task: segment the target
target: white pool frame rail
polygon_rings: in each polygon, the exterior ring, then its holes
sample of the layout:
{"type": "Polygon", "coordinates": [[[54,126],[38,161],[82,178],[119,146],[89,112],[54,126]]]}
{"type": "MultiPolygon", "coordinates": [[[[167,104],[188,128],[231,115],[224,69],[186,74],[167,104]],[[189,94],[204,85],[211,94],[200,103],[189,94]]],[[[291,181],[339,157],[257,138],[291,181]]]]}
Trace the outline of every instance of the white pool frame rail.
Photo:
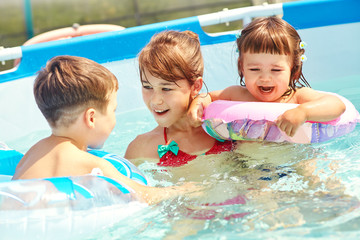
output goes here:
{"type": "Polygon", "coordinates": [[[251,22],[254,17],[268,16],[277,15],[282,15],[283,13],[282,3],[275,4],[270,4],[272,5],[265,4],[257,6],[253,6],[233,9],[231,10],[224,10],[216,13],[206,14],[198,16],[199,22],[202,27],[224,23],[241,20],[243,21],[243,25],[246,25],[251,22]]]}
{"type": "MultiPolygon", "coordinates": [[[[257,17],[264,16],[279,15],[283,15],[282,3],[275,4],[265,4],[257,6],[253,6],[220,11],[215,13],[201,15],[197,16],[201,27],[231,22],[234,21],[243,20],[243,26],[251,22],[252,18],[257,17]]],[[[22,50],[20,46],[16,47],[6,48],[0,48],[0,62],[22,58],[22,50]]]]}
{"type": "Polygon", "coordinates": [[[5,61],[10,60],[17,59],[22,57],[22,51],[20,46],[16,47],[6,48],[0,48],[0,61],[5,61]]]}

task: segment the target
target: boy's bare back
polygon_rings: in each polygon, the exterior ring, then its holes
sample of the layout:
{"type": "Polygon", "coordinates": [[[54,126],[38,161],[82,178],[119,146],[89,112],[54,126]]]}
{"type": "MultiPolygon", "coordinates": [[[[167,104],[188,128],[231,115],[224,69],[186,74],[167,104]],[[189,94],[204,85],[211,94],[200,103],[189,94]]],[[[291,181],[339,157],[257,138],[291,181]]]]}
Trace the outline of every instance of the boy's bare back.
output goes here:
{"type": "Polygon", "coordinates": [[[13,179],[20,179],[43,178],[80,175],[88,174],[97,166],[95,163],[103,160],[77,148],[68,138],[58,137],[51,135],[51,136],[41,140],[32,147],[24,156],[18,165],[13,179]]]}

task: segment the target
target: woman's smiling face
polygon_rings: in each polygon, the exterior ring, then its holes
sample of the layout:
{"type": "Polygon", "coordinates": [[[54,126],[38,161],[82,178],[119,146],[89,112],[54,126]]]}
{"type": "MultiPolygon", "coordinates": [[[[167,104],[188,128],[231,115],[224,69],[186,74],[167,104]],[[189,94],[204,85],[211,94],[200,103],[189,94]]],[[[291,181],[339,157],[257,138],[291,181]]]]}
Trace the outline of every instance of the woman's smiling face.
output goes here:
{"type": "Polygon", "coordinates": [[[287,55],[281,55],[266,53],[244,53],[242,57],[243,58],[241,66],[245,81],[245,85],[248,90],[254,97],[260,101],[267,102],[278,102],[285,92],[288,90],[291,72],[291,58],[287,55]]]}

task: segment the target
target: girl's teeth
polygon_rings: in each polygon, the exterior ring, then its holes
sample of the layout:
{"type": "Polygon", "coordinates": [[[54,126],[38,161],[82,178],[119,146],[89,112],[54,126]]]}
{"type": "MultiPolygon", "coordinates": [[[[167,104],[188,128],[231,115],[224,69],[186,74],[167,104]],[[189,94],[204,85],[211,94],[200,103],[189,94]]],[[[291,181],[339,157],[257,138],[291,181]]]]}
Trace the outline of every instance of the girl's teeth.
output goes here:
{"type": "Polygon", "coordinates": [[[161,113],[167,111],[165,110],[153,110],[157,113],[161,113]]]}
{"type": "Polygon", "coordinates": [[[274,88],[272,87],[260,87],[261,90],[265,92],[269,92],[274,88]]]}

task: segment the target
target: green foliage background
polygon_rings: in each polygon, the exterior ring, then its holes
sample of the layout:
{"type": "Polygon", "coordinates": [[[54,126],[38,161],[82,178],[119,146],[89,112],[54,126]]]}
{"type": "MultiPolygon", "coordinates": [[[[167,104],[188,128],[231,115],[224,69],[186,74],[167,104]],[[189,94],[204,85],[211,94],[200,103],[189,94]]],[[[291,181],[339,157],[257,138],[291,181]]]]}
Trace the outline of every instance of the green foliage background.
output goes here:
{"type": "MultiPolygon", "coordinates": [[[[232,9],[251,5],[251,0],[180,0],[31,0],[32,8],[33,23],[34,35],[59,28],[72,26],[75,22],[81,25],[88,24],[114,24],[123,26],[127,28],[140,25],[193,16],[220,11],[224,8],[232,9]]],[[[9,47],[21,45],[27,40],[25,24],[23,0],[0,0],[0,46],[9,47]]],[[[228,26],[223,25],[207,29],[210,31],[224,31],[239,28],[239,23],[228,26]]]]}
{"type": "MultiPolygon", "coordinates": [[[[260,4],[266,0],[161,0],[0,0],[0,46],[8,47],[21,46],[28,38],[26,27],[24,5],[25,1],[31,1],[31,7],[33,28],[34,36],[48,31],[71,26],[75,23],[82,25],[89,24],[113,24],[122,26],[127,28],[135,26],[176,19],[194,16],[221,11],[225,8],[231,9],[249,6],[256,4],[260,4]]],[[[221,24],[213,26],[204,27],[204,31],[209,32],[220,32],[234,30],[242,28],[242,22],[239,21],[228,24],[221,24]]],[[[13,67],[13,61],[7,61],[5,65],[0,65],[0,71],[13,67]]],[[[294,0],[268,0],[269,3],[290,1],[294,0]]]]}

